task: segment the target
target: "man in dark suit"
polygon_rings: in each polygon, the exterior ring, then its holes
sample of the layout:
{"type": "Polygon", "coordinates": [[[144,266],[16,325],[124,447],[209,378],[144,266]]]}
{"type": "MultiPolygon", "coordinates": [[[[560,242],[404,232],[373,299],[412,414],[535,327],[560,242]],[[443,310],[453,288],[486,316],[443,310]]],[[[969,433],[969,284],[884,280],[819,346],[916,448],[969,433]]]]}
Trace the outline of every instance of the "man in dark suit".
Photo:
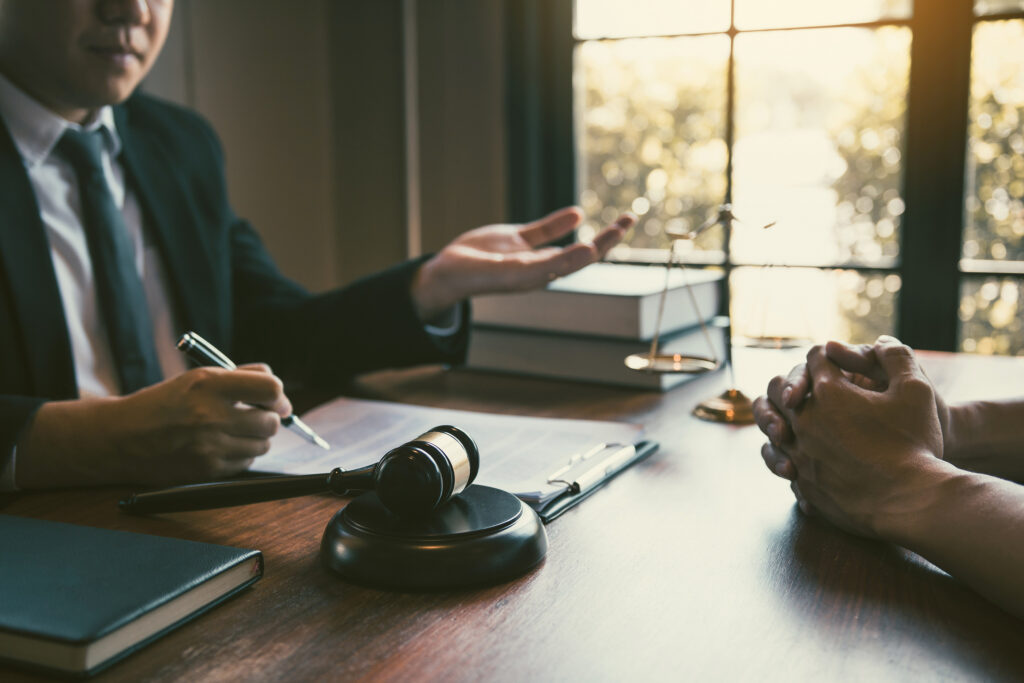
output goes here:
{"type": "Polygon", "coordinates": [[[540,246],[571,231],[582,218],[574,206],[524,226],[490,225],[466,233],[433,256],[400,265],[336,291],[313,295],[280,275],[255,232],[228,204],[220,146],[211,128],[196,114],[134,92],[163,47],[174,0],[0,0],[0,340],[0,489],[115,483],[165,484],[236,474],[267,450],[282,417],[292,412],[280,377],[329,392],[356,373],[383,366],[460,361],[466,348],[469,295],[536,287],[598,260],[635,220],[626,214],[588,243],[562,248],[540,246]],[[252,363],[235,372],[206,368],[187,370],[173,343],[177,334],[196,329],[235,359],[252,363]]]}

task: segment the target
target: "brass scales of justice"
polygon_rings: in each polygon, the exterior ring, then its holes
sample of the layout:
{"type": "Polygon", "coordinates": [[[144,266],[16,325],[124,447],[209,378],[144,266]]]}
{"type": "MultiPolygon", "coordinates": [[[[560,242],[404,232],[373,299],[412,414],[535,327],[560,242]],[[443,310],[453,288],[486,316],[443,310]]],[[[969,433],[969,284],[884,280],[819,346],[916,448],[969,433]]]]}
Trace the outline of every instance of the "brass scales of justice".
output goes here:
{"type": "MultiPolygon", "coordinates": [[[[728,225],[737,220],[730,204],[722,204],[715,215],[696,228],[685,233],[667,231],[670,242],[665,268],[665,281],[660,297],[654,335],[648,352],[631,354],[624,359],[625,366],[634,371],[658,374],[678,373],[699,374],[715,370],[726,361],[730,374],[729,387],[723,393],[700,402],[692,413],[699,418],[716,422],[734,424],[749,424],[754,421],[752,402],[736,385],[732,364],[719,357],[688,279],[684,279],[684,284],[697,317],[711,357],[659,352],[659,344],[665,303],[670,282],[671,268],[676,265],[676,244],[682,241],[693,241],[702,233],[716,225],[724,223],[728,225]]],[[[797,344],[796,340],[774,337],[770,339],[757,338],[752,345],[762,347],[783,348],[797,344]]],[[[679,259],[678,264],[685,272],[686,264],[679,259]]],[[[773,226],[773,221],[761,229],[767,229],[773,226]]]]}

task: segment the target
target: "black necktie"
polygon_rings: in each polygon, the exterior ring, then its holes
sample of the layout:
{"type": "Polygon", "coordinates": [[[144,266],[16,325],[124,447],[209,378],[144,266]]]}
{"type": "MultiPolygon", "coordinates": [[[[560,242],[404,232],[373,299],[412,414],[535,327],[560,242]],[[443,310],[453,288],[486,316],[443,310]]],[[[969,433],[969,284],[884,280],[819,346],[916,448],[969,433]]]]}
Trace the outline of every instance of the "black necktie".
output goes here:
{"type": "Polygon", "coordinates": [[[83,132],[68,129],[58,144],[58,150],[73,166],[78,180],[83,222],[92,264],[98,301],[108,335],[123,395],[162,380],[162,375],[153,338],[153,330],[142,283],[134,263],[133,250],[121,212],[116,205],[106,180],[101,163],[102,135],[101,131],[83,132]]]}

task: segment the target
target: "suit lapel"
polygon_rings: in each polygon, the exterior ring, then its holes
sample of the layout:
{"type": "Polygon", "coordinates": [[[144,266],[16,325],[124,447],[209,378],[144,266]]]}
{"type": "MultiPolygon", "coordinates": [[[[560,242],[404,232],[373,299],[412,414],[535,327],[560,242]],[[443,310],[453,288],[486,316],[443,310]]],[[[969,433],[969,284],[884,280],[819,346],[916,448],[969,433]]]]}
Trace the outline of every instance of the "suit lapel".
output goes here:
{"type": "Polygon", "coordinates": [[[62,303],[51,257],[49,244],[32,187],[20,156],[5,125],[0,122],[0,204],[3,208],[3,217],[0,221],[0,259],[11,288],[16,319],[28,358],[33,386],[38,395],[53,398],[69,398],[77,396],[73,362],[62,303]]]}
{"type": "Polygon", "coordinates": [[[129,180],[139,197],[146,219],[162,255],[177,306],[176,319],[183,329],[179,331],[194,330],[217,337],[222,335],[222,325],[210,300],[216,290],[209,247],[199,229],[200,222],[193,203],[174,172],[174,162],[151,136],[133,126],[130,114],[123,106],[115,107],[115,119],[123,145],[122,157],[129,180]]]}

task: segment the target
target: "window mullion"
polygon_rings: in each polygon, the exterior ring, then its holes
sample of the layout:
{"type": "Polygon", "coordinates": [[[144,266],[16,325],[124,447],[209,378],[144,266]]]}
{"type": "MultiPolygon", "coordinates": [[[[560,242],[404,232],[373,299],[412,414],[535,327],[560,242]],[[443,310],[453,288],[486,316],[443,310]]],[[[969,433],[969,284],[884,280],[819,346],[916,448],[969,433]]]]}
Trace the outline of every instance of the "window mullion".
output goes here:
{"type": "Polygon", "coordinates": [[[953,351],[957,345],[959,288],[959,273],[964,205],[964,184],[973,7],[973,0],[948,0],[944,2],[915,2],[907,124],[905,183],[906,210],[902,230],[902,279],[898,333],[905,342],[914,347],[953,351]]]}

